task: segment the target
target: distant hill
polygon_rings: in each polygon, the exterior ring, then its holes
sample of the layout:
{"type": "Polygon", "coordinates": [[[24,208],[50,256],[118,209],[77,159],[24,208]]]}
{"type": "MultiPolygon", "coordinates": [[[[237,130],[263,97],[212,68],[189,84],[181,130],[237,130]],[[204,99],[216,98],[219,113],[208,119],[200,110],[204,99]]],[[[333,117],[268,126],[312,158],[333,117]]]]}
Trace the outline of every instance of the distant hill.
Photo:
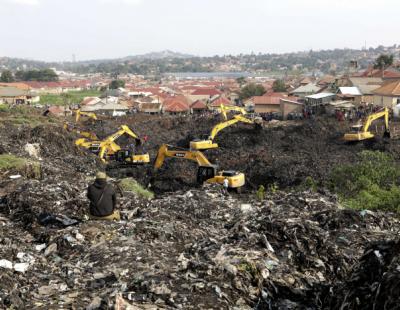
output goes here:
{"type": "Polygon", "coordinates": [[[186,54],[181,53],[168,50],[163,50],[165,51],[156,52],[152,52],[140,55],[130,56],[124,58],[121,60],[142,60],[146,59],[153,60],[157,60],[170,58],[178,58],[182,59],[195,57],[194,55],[186,54]]]}
{"type": "Polygon", "coordinates": [[[226,55],[207,57],[196,56],[167,50],[112,59],[102,59],[73,62],[45,62],[7,57],[0,57],[0,71],[7,69],[14,71],[18,70],[53,68],[82,74],[93,73],[102,73],[121,74],[128,73],[154,76],[169,72],[212,72],[225,71],[255,72],[266,74],[305,74],[321,75],[327,73],[335,75],[348,72],[350,63],[357,63],[355,70],[362,70],[373,64],[376,58],[381,54],[393,54],[396,62],[400,61],[400,44],[386,47],[381,46],[364,49],[336,49],[312,51],[314,50],[279,54],[254,54],[226,55]]]}

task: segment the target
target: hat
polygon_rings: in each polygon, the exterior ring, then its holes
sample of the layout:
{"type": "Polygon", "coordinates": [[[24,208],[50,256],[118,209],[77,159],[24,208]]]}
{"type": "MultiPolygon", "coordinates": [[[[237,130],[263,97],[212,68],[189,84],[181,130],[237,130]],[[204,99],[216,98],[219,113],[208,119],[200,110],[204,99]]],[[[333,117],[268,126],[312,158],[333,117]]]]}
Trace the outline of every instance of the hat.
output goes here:
{"type": "Polygon", "coordinates": [[[106,173],[102,172],[101,173],[100,171],[96,173],[96,179],[106,179],[107,177],[106,173]]]}

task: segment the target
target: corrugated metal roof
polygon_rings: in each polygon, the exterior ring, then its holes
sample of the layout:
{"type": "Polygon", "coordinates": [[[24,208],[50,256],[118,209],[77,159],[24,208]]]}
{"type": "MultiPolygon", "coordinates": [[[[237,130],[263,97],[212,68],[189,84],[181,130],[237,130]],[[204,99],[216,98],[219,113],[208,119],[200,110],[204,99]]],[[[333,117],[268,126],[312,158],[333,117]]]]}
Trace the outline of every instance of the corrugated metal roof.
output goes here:
{"type": "Polygon", "coordinates": [[[305,97],[307,98],[315,99],[319,99],[335,96],[335,94],[333,93],[316,93],[318,94],[315,94],[311,95],[305,97]]]}
{"type": "Polygon", "coordinates": [[[339,87],[339,92],[344,95],[359,96],[363,95],[362,94],[358,87],[339,87]]]}

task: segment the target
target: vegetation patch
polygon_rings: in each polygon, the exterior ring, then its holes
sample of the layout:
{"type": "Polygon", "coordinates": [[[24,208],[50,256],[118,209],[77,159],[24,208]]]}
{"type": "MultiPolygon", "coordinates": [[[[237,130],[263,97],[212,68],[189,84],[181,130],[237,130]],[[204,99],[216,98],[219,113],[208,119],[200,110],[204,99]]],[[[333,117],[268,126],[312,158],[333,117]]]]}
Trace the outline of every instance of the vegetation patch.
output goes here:
{"type": "Polygon", "coordinates": [[[57,105],[63,105],[78,104],[82,102],[85,97],[97,97],[101,95],[101,92],[97,90],[85,90],[81,91],[73,91],[61,94],[45,94],[40,96],[40,104],[57,105]]]}
{"type": "Polygon", "coordinates": [[[153,199],[154,197],[154,193],[144,188],[135,180],[131,178],[124,178],[118,183],[121,188],[123,191],[132,192],[141,197],[149,199],[153,199]]]}
{"type": "Polygon", "coordinates": [[[343,165],[334,169],[331,176],[330,184],[331,190],[338,194],[341,201],[347,207],[357,209],[383,210],[387,211],[400,212],[400,165],[395,161],[391,155],[377,151],[364,151],[359,154],[357,163],[350,165],[343,165]]]}
{"type": "Polygon", "coordinates": [[[17,172],[29,178],[40,179],[42,175],[41,164],[38,162],[29,160],[25,158],[16,156],[12,154],[0,154],[0,171],[8,171],[17,172]]]}

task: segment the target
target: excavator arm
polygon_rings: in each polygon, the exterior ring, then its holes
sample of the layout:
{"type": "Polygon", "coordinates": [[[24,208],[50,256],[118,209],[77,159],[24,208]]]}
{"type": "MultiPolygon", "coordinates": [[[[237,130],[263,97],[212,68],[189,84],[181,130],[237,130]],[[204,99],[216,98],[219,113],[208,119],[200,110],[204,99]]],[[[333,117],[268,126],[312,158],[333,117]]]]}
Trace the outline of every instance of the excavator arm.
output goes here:
{"type": "Polygon", "coordinates": [[[213,166],[204,155],[204,154],[199,151],[194,151],[177,149],[171,150],[169,148],[170,146],[164,143],[159,149],[154,165],[155,169],[159,169],[163,164],[166,158],[179,158],[194,161],[200,166],[213,167],[213,166]]]}
{"type": "Polygon", "coordinates": [[[76,116],[75,118],[75,122],[78,123],[80,119],[81,115],[86,116],[94,120],[97,120],[97,115],[95,113],[91,112],[83,112],[79,109],[75,111],[76,116]]]}
{"type": "Polygon", "coordinates": [[[218,146],[219,145],[213,142],[217,134],[222,130],[239,122],[254,124],[254,121],[247,118],[242,115],[234,115],[233,119],[223,122],[220,123],[214,126],[210,134],[206,140],[199,140],[191,141],[190,144],[190,149],[195,150],[200,150],[204,149],[217,148],[218,146]]]}
{"type": "Polygon", "coordinates": [[[221,103],[219,110],[219,111],[223,116],[225,120],[228,120],[227,113],[227,112],[234,111],[241,113],[242,115],[246,115],[247,113],[245,109],[241,107],[233,106],[226,106],[222,104],[221,103]]]}
{"type": "Polygon", "coordinates": [[[363,132],[368,132],[369,128],[374,120],[384,117],[385,123],[385,127],[387,131],[389,128],[389,115],[388,110],[386,107],[384,110],[370,115],[364,124],[363,128],[363,132]]]}

